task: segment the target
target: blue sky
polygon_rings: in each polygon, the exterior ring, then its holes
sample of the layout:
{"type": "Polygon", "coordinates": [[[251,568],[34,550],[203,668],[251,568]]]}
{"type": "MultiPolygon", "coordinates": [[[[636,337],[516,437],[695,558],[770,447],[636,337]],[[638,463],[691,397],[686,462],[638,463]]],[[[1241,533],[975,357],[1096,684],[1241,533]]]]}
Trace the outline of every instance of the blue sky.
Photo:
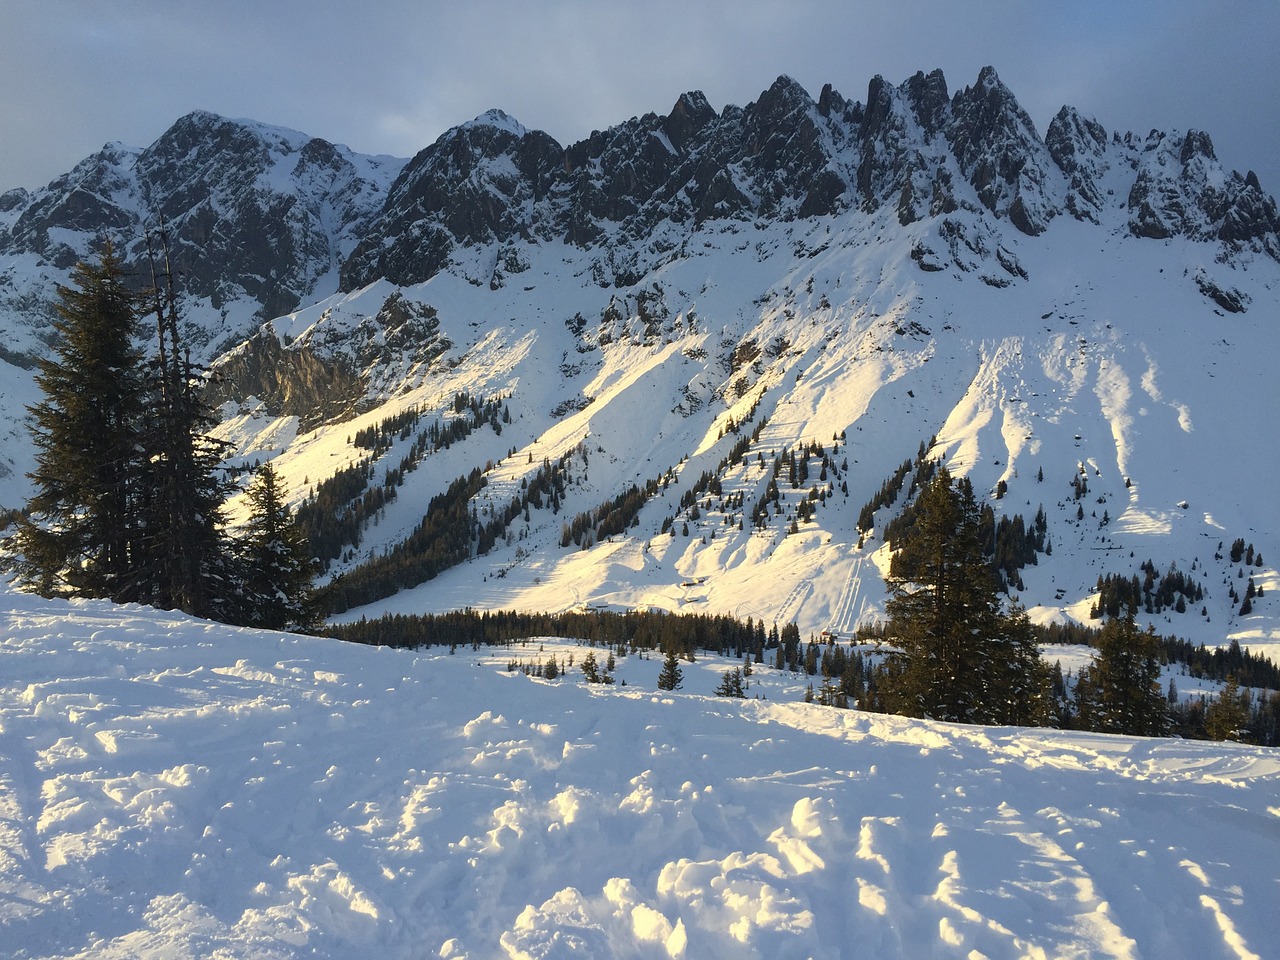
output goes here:
{"type": "Polygon", "coordinates": [[[750,102],[781,73],[791,74],[815,96],[827,81],[851,99],[863,100],[872,75],[898,83],[916,71],[942,67],[952,91],[973,82],[983,64],[993,64],[1042,132],[1057,108],[1068,102],[1112,130],[1207,129],[1227,167],[1257,170],[1267,191],[1280,194],[1280,62],[1273,50],[1280,33],[1280,3],[1275,0],[1185,0],[1042,3],[1037,0],[845,2],[823,0],[627,3],[579,0],[438,2],[325,0],[113,0],[0,0],[0,189],[40,186],[111,139],[145,147],[180,116],[195,108],[287,126],[367,152],[411,156],[451,126],[496,106],[566,144],[633,115],[668,110],[681,91],[701,88],[715,107],[750,102]]]}

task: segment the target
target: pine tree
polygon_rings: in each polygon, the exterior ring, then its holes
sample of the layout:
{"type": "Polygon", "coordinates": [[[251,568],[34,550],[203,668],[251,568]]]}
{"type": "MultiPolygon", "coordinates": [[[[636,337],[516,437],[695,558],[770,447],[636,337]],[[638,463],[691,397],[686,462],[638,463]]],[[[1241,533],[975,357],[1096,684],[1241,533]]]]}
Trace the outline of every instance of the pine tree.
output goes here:
{"type": "Polygon", "coordinates": [[[1160,645],[1153,629],[1138,630],[1132,605],[1124,617],[1109,619],[1098,635],[1097,652],[1093,666],[1082,671],[1077,683],[1076,694],[1079,722],[1085,729],[1142,736],[1159,736],[1166,732],[1168,725],[1168,703],[1160,684],[1160,645]]]}
{"type": "Polygon", "coordinates": [[[723,675],[720,683],[716,688],[714,692],[716,696],[725,697],[746,698],[746,690],[740,668],[734,668],[723,675]]]}
{"type": "Polygon", "coordinates": [[[40,361],[36,382],[45,396],[30,409],[33,439],[37,449],[36,468],[30,476],[36,489],[9,545],[14,555],[11,566],[18,582],[46,596],[63,595],[107,597],[120,601],[138,600],[136,572],[141,532],[138,515],[143,463],[138,444],[143,402],[142,357],[134,342],[137,329],[134,295],[125,288],[123,267],[109,243],[104,246],[98,265],[77,264],[72,287],[58,287],[53,355],[40,361]]]}
{"type": "Polygon", "coordinates": [[[1241,691],[1236,675],[1228,675],[1223,691],[1207,706],[1205,713],[1205,732],[1211,740],[1245,740],[1250,716],[1250,699],[1247,691],[1241,691]]]}
{"type": "Polygon", "coordinates": [[[669,647],[665,656],[663,666],[658,678],[657,685],[659,690],[675,691],[682,687],[683,673],[678,663],[678,659],[673,648],[669,647]]]}
{"type": "Polygon", "coordinates": [[[249,517],[238,539],[241,566],[243,615],[244,622],[272,629],[309,629],[315,625],[316,616],[312,599],[312,578],[315,564],[290,509],[285,502],[280,480],[273,467],[268,462],[259,468],[246,493],[250,506],[249,517]]]}
{"type": "Polygon", "coordinates": [[[984,701],[988,706],[987,714],[994,723],[1027,726],[1045,726],[1055,717],[1051,670],[1041,658],[1033,627],[1025,611],[1016,604],[1002,620],[1000,632],[990,641],[989,667],[984,701]]]}
{"type": "Polygon", "coordinates": [[[157,276],[156,258],[153,253],[153,288],[148,292],[156,321],[157,352],[150,367],[150,426],[141,439],[150,471],[145,483],[149,495],[142,512],[147,532],[141,577],[148,591],[141,599],[156,606],[223,620],[237,620],[240,590],[229,542],[224,533],[223,505],[233,486],[221,465],[228,446],[209,435],[216,420],[202,395],[204,371],[195,365],[181,342],[177,304],[165,246],[164,274],[157,276]]]}
{"type": "Polygon", "coordinates": [[[997,581],[986,559],[980,532],[982,514],[967,478],[955,482],[942,466],[916,499],[913,526],[900,537],[886,582],[892,597],[887,604],[890,640],[897,650],[886,659],[878,688],[887,709],[906,715],[962,722],[1033,722],[1025,715],[1041,716],[1037,707],[1011,704],[1011,696],[1021,697],[1042,689],[1043,675],[1030,633],[1020,622],[1001,615],[997,581]]]}

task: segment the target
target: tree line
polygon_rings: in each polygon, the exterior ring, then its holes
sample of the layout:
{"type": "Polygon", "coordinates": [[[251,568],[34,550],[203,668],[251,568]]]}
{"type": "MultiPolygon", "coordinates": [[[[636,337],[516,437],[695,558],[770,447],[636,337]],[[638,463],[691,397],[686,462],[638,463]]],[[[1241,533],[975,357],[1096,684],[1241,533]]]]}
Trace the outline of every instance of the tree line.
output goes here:
{"type": "Polygon", "coordinates": [[[372,645],[414,648],[434,646],[496,646],[536,636],[575,638],[591,644],[649,650],[670,650],[685,656],[701,650],[739,657],[761,651],[772,641],[779,645],[783,636],[799,638],[799,631],[793,623],[767,631],[763,621],[743,620],[724,614],[674,614],[661,611],[608,611],[580,610],[546,614],[523,611],[478,611],[469,609],[436,614],[397,614],[324,627],[323,634],[337,638],[372,645]]]}

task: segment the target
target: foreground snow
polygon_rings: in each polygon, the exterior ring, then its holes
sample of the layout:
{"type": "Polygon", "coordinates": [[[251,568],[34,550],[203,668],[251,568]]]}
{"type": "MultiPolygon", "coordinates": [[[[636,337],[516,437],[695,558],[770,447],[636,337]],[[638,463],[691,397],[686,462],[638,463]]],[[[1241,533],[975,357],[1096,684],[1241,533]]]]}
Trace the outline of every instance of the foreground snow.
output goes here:
{"type": "Polygon", "coordinates": [[[654,692],[659,659],[621,658],[615,687],[587,689],[577,668],[553,683],[506,671],[508,659],[582,658],[586,649],[549,641],[509,650],[412,653],[229,628],[136,608],[50,603],[6,593],[0,596],[0,951],[18,957],[748,957],[1101,956],[1258,957],[1275,949],[1276,864],[1280,862],[1280,754],[1259,748],[925,723],[801,704],[796,679],[762,670],[751,679],[764,700],[728,701],[707,696],[726,661],[685,663],[685,690],[668,696],[654,692]]]}

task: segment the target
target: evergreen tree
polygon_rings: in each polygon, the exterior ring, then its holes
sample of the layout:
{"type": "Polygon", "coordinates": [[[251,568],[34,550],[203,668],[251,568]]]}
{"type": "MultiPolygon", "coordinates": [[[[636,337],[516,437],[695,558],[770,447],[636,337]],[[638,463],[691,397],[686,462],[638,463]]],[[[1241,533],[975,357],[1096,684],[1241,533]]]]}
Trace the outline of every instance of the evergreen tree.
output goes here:
{"type": "Polygon", "coordinates": [[[1152,628],[1140,632],[1132,605],[1124,617],[1109,619],[1098,635],[1094,665],[1082,671],[1076,686],[1077,711],[1080,723],[1085,729],[1143,736],[1158,736],[1166,732],[1168,725],[1168,703],[1159,683],[1161,673],[1159,641],[1152,628]]]}
{"type": "Polygon", "coordinates": [[[159,283],[153,254],[153,289],[148,293],[156,319],[157,351],[150,368],[150,428],[143,434],[142,444],[150,471],[145,483],[148,495],[142,514],[147,531],[141,577],[148,590],[140,599],[155,606],[233,622],[237,617],[241,585],[237,580],[232,552],[224,531],[223,505],[233,486],[221,465],[227,446],[208,434],[216,421],[202,394],[203,374],[181,342],[177,304],[165,248],[164,288],[159,283]]]}
{"type": "Polygon", "coordinates": [[[669,647],[665,656],[663,666],[658,678],[657,685],[660,690],[674,691],[680,689],[682,685],[683,675],[673,648],[669,647]]]}
{"type": "Polygon", "coordinates": [[[1232,674],[1227,679],[1224,689],[1206,708],[1204,721],[1206,733],[1211,740],[1246,740],[1250,716],[1250,699],[1247,691],[1241,691],[1236,675],[1232,674]]]}
{"type": "Polygon", "coordinates": [[[31,408],[31,428],[36,449],[35,491],[9,545],[15,557],[10,564],[18,582],[46,596],[63,595],[106,597],[119,601],[138,600],[136,576],[141,531],[137,512],[143,459],[138,451],[143,389],[142,355],[135,345],[137,326],[134,295],[125,288],[123,267],[108,242],[97,265],[77,264],[72,288],[59,286],[52,357],[40,360],[36,382],[45,396],[31,408]]]}
{"type": "Polygon", "coordinates": [[[742,698],[746,698],[746,690],[740,668],[734,668],[723,675],[721,682],[716,688],[714,692],[716,696],[742,698]]]}
{"type": "Polygon", "coordinates": [[[989,716],[994,723],[1027,726],[1047,726],[1055,716],[1051,669],[1041,658],[1033,627],[1025,611],[1017,604],[1009,613],[1002,618],[1000,631],[990,640],[989,673],[987,700],[989,716]]]}
{"type": "Polygon", "coordinates": [[[268,463],[259,468],[246,493],[250,506],[249,516],[238,542],[241,563],[243,616],[244,622],[272,629],[308,629],[314,627],[316,619],[311,589],[315,564],[290,509],[284,501],[284,492],[274,468],[268,463]]]}
{"type": "Polygon", "coordinates": [[[887,657],[877,688],[885,708],[904,715],[971,723],[1036,722],[1042,715],[1038,704],[1043,695],[1044,674],[1027,625],[1021,619],[1002,616],[997,581],[985,556],[980,533],[982,514],[967,478],[955,482],[942,466],[917,497],[913,525],[900,536],[886,581],[891,595],[886,608],[889,618],[889,638],[897,650],[887,657]],[[1036,702],[1022,702],[1030,695],[1036,702]]]}

